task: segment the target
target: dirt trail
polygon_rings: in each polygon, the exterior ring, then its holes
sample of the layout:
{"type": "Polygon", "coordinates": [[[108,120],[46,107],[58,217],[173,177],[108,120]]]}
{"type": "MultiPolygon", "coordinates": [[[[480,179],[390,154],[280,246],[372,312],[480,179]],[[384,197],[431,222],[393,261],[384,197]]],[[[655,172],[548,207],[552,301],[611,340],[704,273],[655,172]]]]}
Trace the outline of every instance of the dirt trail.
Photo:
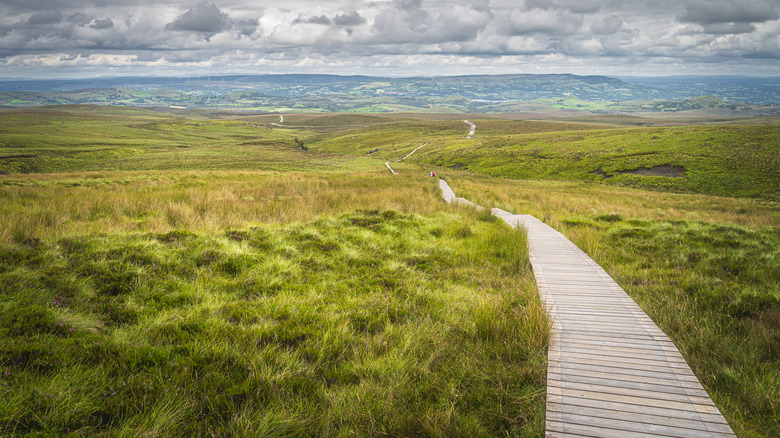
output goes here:
{"type": "Polygon", "coordinates": [[[464,123],[466,123],[470,125],[471,127],[469,134],[467,135],[467,139],[472,139],[474,135],[476,129],[476,125],[468,120],[464,120],[464,123]]]}

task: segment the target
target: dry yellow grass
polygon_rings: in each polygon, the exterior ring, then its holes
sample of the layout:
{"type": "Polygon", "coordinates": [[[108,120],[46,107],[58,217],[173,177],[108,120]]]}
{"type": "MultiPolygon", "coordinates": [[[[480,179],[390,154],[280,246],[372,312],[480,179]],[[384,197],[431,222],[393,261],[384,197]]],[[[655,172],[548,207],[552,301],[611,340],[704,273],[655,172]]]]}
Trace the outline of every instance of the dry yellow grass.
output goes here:
{"type": "Polygon", "coordinates": [[[361,209],[393,209],[401,212],[425,214],[449,208],[441,202],[434,182],[429,178],[413,175],[393,176],[386,173],[336,174],[255,172],[236,171],[215,172],[96,172],[0,176],[0,243],[31,238],[51,239],[76,234],[103,234],[121,231],[162,233],[175,229],[210,232],[246,227],[258,223],[278,223],[310,220],[318,217],[361,209]]]}
{"type": "Polygon", "coordinates": [[[520,214],[532,214],[554,226],[570,216],[588,216],[614,213],[626,218],[644,218],[656,220],[688,220],[712,223],[727,223],[751,227],[770,226],[780,226],[780,210],[775,203],[741,198],[731,198],[707,195],[670,193],[618,187],[582,182],[523,180],[514,180],[475,176],[466,176],[459,173],[443,171],[441,176],[450,178],[458,194],[486,207],[498,207],[520,214]]]}

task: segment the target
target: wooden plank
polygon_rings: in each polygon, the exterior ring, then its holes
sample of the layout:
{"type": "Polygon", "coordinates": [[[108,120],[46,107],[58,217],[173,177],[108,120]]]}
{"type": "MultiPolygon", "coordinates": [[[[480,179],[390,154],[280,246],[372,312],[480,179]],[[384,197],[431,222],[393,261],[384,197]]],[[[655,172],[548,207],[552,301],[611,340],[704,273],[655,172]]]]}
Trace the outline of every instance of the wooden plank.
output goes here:
{"type": "Polygon", "coordinates": [[[695,419],[681,418],[673,418],[661,415],[656,415],[644,413],[625,412],[625,411],[586,407],[574,406],[566,406],[555,404],[550,412],[557,415],[576,414],[596,418],[610,419],[631,422],[672,426],[683,429],[706,430],[709,432],[722,433],[729,433],[730,429],[728,426],[717,422],[709,422],[697,417],[695,419]]]}
{"type": "Polygon", "coordinates": [[[586,416],[574,414],[563,414],[553,423],[566,425],[565,430],[574,430],[580,433],[589,433],[592,431],[599,431],[595,433],[603,433],[605,429],[615,431],[619,437],[632,436],[639,433],[642,436],[658,436],[674,438],[711,438],[721,436],[725,436],[721,433],[716,433],[706,430],[702,430],[702,425],[698,423],[698,429],[684,428],[662,424],[642,423],[604,418],[586,416]]]}
{"type": "Polygon", "coordinates": [[[567,333],[567,337],[563,342],[577,344],[584,344],[605,347],[625,347],[643,349],[671,351],[676,352],[678,351],[670,341],[663,339],[656,339],[655,342],[637,342],[636,340],[611,337],[612,338],[591,336],[584,336],[573,333],[567,333]]]}
{"type": "Polygon", "coordinates": [[[574,383],[584,385],[588,385],[589,388],[605,387],[614,388],[617,390],[646,391],[650,393],[667,394],[673,394],[683,396],[688,396],[709,398],[708,393],[702,389],[694,388],[686,388],[682,386],[675,380],[665,380],[655,379],[653,383],[647,381],[633,382],[622,379],[616,379],[611,376],[606,377],[602,375],[598,376],[569,375],[561,374],[558,372],[548,372],[548,379],[550,386],[562,385],[566,383],[574,383]],[[660,381],[664,384],[654,383],[660,381]]]}
{"type": "Polygon", "coordinates": [[[566,354],[566,362],[573,363],[625,369],[647,371],[662,372],[666,372],[677,375],[694,375],[687,367],[671,367],[664,364],[654,364],[651,362],[640,363],[640,360],[627,360],[600,359],[596,356],[589,356],[574,354],[566,354]]]}
{"type": "Polygon", "coordinates": [[[598,352],[602,354],[613,354],[616,352],[629,352],[633,354],[643,355],[649,357],[661,357],[665,360],[673,360],[679,362],[685,362],[683,358],[673,350],[657,348],[651,348],[652,344],[645,346],[630,345],[622,346],[606,346],[584,342],[573,342],[565,340],[560,343],[561,350],[566,351],[589,351],[598,352]]]}
{"type": "Polygon", "coordinates": [[[638,397],[644,399],[662,400],[668,402],[673,402],[688,403],[706,406],[714,406],[708,394],[704,393],[704,396],[689,395],[684,393],[674,392],[670,392],[667,387],[665,390],[656,390],[656,388],[647,384],[647,389],[637,389],[629,387],[625,384],[616,386],[608,385],[609,381],[594,379],[599,383],[581,383],[564,380],[552,380],[548,382],[548,386],[576,391],[584,391],[601,393],[613,396],[619,396],[638,397]]]}
{"type": "Polygon", "coordinates": [[[639,359],[647,361],[652,361],[652,363],[669,363],[674,368],[687,368],[688,366],[683,358],[650,352],[650,350],[638,350],[634,349],[616,350],[600,350],[567,344],[559,346],[561,354],[567,355],[571,354],[576,355],[595,355],[603,357],[607,360],[639,359]]]}
{"type": "Polygon", "coordinates": [[[636,376],[631,374],[625,374],[611,373],[607,374],[602,371],[597,371],[579,370],[575,373],[564,373],[560,366],[555,370],[548,370],[547,377],[550,380],[561,380],[583,382],[585,383],[593,381],[590,379],[601,379],[602,382],[612,382],[616,385],[619,383],[626,387],[631,387],[635,385],[647,385],[662,386],[679,389],[681,391],[690,391],[694,394],[703,396],[706,393],[698,382],[676,379],[674,375],[663,375],[663,377],[636,376]]]}
{"type": "Polygon", "coordinates": [[[701,404],[693,402],[682,402],[670,400],[664,400],[638,395],[628,395],[609,393],[605,393],[580,389],[560,388],[560,393],[564,398],[564,403],[568,403],[568,399],[581,399],[621,403],[637,405],[645,407],[660,407],[679,410],[680,411],[688,411],[700,413],[715,414],[719,414],[718,410],[711,402],[707,404],[701,404]]]}
{"type": "Polygon", "coordinates": [[[582,371],[593,371],[600,372],[605,375],[615,378],[627,376],[655,378],[672,380],[676,379],[680,381],[695,382],[699,381],[694,375],[680,374],[672,372],[665,368],[660,371],[648,370],[642,370],[635,368],[631,368],[619,367],[602,364],[589,364],[568,362],[559,364],[560,369],[567,373],[576,373],[582,371]]]}
{"type": "Polygon", "coordinates": [[[708,428],[713,427],[717,424],[724,425],[728,425],[720,414],[711,414],[692,411],[684,411],[661,407],[656,407],[609,401],[567,398],[565,404],[560,401],[564,398],[559,395],[548,396],[547,407],[550,412],[565,410],[574,410],[582,408],[607,410],[621,413],[621,415],[642,414],[658,416],[669,418],[671,422],[675,419],[683,419],[702,422],[702,425],[708,428]]]}

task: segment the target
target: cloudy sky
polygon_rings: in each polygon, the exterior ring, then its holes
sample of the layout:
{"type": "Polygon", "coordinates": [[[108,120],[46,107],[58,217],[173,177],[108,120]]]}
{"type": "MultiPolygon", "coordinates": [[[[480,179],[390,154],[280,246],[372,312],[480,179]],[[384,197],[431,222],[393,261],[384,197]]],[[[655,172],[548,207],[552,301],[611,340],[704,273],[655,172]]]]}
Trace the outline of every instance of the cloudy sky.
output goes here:
{"type": "Polygon", "coordinates": [[[780,76],[780,0],[375,0],[249,0],[1,0],[0,5],[0,77],[84,77],[114,75],[192,75],[246,73],[322,73],[386,75],[393,76],[520,73],[562,73],[619,75],[736,74],[780,76]]]}

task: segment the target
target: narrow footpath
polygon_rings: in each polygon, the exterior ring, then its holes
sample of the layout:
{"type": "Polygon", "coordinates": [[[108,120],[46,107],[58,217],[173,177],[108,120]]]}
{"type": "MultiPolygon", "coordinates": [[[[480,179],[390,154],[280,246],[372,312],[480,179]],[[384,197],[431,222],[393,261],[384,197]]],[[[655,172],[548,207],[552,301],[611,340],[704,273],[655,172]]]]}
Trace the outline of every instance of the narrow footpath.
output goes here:
{"type": "MultiPolygon", "coordinates": [[[[538,289],[552,322],[552,333],[548,350],[546,437],[734,437],[733,432],[673,343],[602,268],[562,234],[530,215],[518,215],[494,208],[492,213],[514,227],[522,226],[527,230],[530,259],[538,289]]],[[[457,198],[445,181],[439,180],[442,195],[448,203],[475,205],[462,198],[457,198]]]]}
{"type": "Polygon", "coordinates": [[[468,120],[464,120],[464,123],[466,123],[470,125],[470,131],[468,135],[467,134],[467,139],[472,139],[475,133],[476,127],[476,125],[468,120]]]}

